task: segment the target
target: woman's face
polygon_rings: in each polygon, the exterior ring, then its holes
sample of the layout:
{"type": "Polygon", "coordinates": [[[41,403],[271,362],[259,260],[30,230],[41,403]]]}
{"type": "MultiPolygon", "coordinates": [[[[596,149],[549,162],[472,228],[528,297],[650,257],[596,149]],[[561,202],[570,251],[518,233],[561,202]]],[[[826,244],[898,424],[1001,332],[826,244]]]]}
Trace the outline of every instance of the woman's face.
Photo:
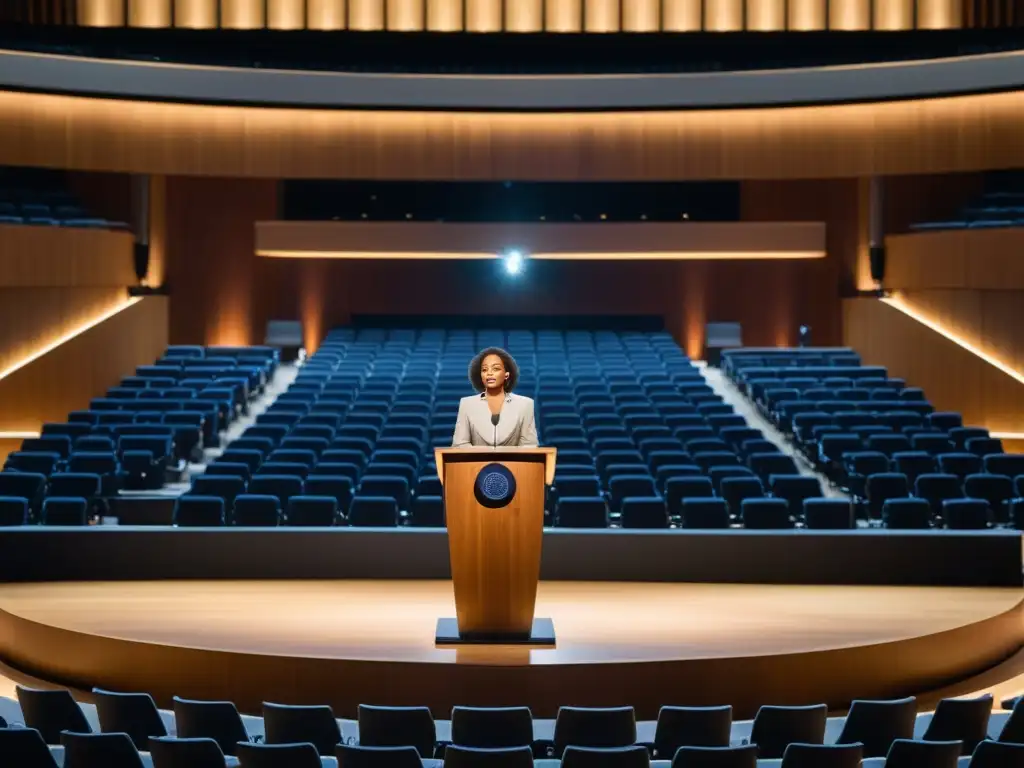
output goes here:
{"type": "Polygon", "coordinates": [[[481,364],[481,378],[486,390],[491,391],[503,389],[508,378],[509,374],[505,367],[501,358],[495,354],[490,354],[485,357],[481,364]]]}

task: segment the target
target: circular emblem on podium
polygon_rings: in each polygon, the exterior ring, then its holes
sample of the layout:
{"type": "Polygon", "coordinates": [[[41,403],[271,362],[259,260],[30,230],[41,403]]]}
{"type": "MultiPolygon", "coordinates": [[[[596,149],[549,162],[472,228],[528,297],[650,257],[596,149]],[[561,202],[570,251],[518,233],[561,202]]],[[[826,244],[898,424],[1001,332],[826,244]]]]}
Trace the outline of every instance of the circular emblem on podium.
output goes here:
{"type": "Polygon", "coordinates": [[[475,483],[475,495],[477,500],[482,506],[493,509],[507,506],[515,496],[516,488],[515,478],[505,466],[497,463],[492,463],[483,467],[478,474],[475,483]]]}

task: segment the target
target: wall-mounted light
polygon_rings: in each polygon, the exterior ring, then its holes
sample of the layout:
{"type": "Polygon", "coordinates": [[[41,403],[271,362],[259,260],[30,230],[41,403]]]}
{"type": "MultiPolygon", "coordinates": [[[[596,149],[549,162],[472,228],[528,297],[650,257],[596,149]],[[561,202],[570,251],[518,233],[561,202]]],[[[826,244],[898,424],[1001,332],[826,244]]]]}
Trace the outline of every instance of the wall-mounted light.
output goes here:
{"type": "Polygon", "coordinates": [[[505,272],[509,275],[516,276],[522,272],[525,265],[525,257],[521,250],[515,249],[511,249],[504,254],[503,260],[505,272]]]}
{"type": "Polygon", "coordinates": [[[978,357],[1020,383],[1024,385],[1024,374],[990,354],[982,350],[964,338],[942,324],[922,314],[910,306],[898,294],[888,297],[884,297],[879,300],[901,312],[961,347],[961,348],[978,357]]]}

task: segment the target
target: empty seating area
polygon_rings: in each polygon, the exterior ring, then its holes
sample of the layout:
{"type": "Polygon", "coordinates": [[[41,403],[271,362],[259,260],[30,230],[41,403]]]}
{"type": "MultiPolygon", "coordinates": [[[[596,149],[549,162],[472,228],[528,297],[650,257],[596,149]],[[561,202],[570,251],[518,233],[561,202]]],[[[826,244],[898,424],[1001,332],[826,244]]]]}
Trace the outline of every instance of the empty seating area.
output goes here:
{"type": "Polygon", "coordinates": [[[888,375],[884,368],[863,365],[852,349],[739,349],[723,353],[723,371],[752,399],[760,411],[783,431],[802,454],[838,487],[852,494],[858,518],[891,528],[924,528],[978,529],[1007,524],[1024,528],[1024,455],[1005,454],[1001,442],[982,428],[964,426],[959,413],[936,412],[922,391],[888,375]]]}
{"type": "Polygon", "coordinates": [[[445,513],[432,449],[451,444],[460,398],[472,393],[465,365],[484,346],[506,346],[522,368],[517,392],[535,399],[540,443],[558,448],[556,475],[546,503],[547,524],[565,528],[727,528],[738,524],[759,528],[789,528],[807,521],[825,527],[851,527],[851,511],[842,500],[824,499],[817,478],[800,475],[792,458],[767,441],[710,388],[700,373],[667,333],[566,332],[344,329],[333,332],[300,370],[294,383],[193,484],[177,505],[178,526],[265,525],[443,526],[445,513]]]}
{"type": "Polygon", "coordinates": [[[1006,171],[990,174],[985,191],[948,219],[911,224],[910,231],[921,232],[956,229],[999,228],[1024,226],[1024,179],[1018,171],[1006,171]]]}
{"type": "Polygon", "coordinates": [[[261,716],[244,716],[230,701],[200,701],[174,697],[172,710],[159,710],[149,694],[92,690],[93,704],[79,704],[68,691],[17,687],[17,700],[0,699],[0,761],[23,768],[63,765],[96,768],[192,768],[228,765],[297,767],[326,765],[395,767],[449,764],[456,766],[595,766],[723,766],[786,765],[801,766],[858,766],[862,760],[878,760],[873,765],[951,768],[1019,765],[1024,758],[1024,707],[1016,700],[1004,703],[1010,711],[993,711],[992,696],[941,700],[934,712],[918,713],[916,699],[855,700],[845,716],[829,717],[827,706],[761,706],[753,720],[734,720],[731,706],[686,707],[662,706],[655,721],[638,721],[632,706],[601,708],[561,706],[554,719],[536,719],[528,707],[487,708],[455,706],[446,720],[436,720],[428,707],[359,706],[356,720],[337,719],[330,706],[263,703],[261,716]]]}
{"type": "Polygon", "coordinates": [[[219,447],[222,431],[247,410],[251,401],[261,393],[278,365],[277,351],[268,347],[210,348],[195,346],[174,346],[152,365],[142,366],[101,397],[91,401],[88,409],[69,414],[66,422],[44,424],[39,437],[24,439],[18,451],[10,453],[0,474],[0,522],[5,525],[40,523],[47,525],[82,525],[105,514],[108,499],[126,491],[154,491],[180,479],[188,463],[202,460],[205,449],[219,447]]]}
{"type": "Polygon", "coordinates": [[[64,186],[63,173],[33,169],[2,168],[0,172],[0,224],[4,224],[109,229],[126,229],[128,224],[108,220],[89,211],[75,195],[64,186]]]}

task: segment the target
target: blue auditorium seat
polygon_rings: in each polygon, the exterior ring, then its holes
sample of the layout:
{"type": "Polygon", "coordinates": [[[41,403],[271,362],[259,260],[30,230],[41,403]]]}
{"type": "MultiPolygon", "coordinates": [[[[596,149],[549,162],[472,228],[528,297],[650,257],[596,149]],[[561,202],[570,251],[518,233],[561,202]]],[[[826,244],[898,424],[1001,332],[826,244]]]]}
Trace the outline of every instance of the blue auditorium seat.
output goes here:
{"type": "Polygon", "coordinates": [[[853,508],[849,500],[837,498],[810,498],[803,501],[803,515],[807,529],[852,529],[855,525],[854,521],[853,508]]]}
{"type": "Polygon", "coordinates": [[[995,522],[1008,522],[1008,504],[1015,495],[1015,491],[1012,478],[1004,475],[997,475],[985,473],[967,475],[963,482],[964,493],[966,497],[974,499],[984,499],[989,505],[995,522]]]}
{"type": "Polygon", "coordinates": [[[621,503],[621,516],[620,520],[622,528],[649,529],[668,528],[668,516],[665,502],[660,496],[626,496],[621,503]]]}
{"type": "Polygon", "coordinates": [[[446,519],[443,499],[441,495],[416,495],[411,511],[411,525],[418,527],[445,527],[446,519]]]}
{"type": "Polygon", "coordinates": [[[987,501],[983,499],[963,498],[955,498],[943,500],[941,515],[947,528],[961,530],[988,528],[992,520],[992,511],[987,501]]]}
{"type": "Polygon", "coordinates": [[[243,478],[235,476],[210,476],[206,474],[193,478],[189,494],[200,496],[213,496],[223,499],[227,509],[231,508],[237,495],[245,493],[247,484],[243,478]]]}
{"type": "Polygon", "coordinates": [[[604,499],[599,497],[560,497],[556,509],[556,526],[564,528],[607,528],[609,522],[608,509],[604,499]]]}
{"type": "Polygon", "coordinates": [[[750,455],[747,462],[750,467],[766,486],[769,484],[771,476],[776,474],[789,475],[800,473],[793,458],[776,450],[772,453],[757,453],[750,455]]]}
{"type": "Polygon", "coordinates": [[[664,494],[670,515],[677,516],[681,514],[683,501],[687,498],[709,498],[714,496],[714,488],[710,479],[702,476],[678,476],[669,478],[665,483],[664,494]]]}
{"type": "Polygon", "coordinates": [[[373,497],[388,497],[394,499],[399,509],[408,509],[410,495],[409,491],[410,483],[408,478],[401,475],[391,474],[384,474],[376,475],[364,474],[359,484],[358,495],[373,497]]]}
{"type": "Polygon", "coordinates": [[[4,464],[4,471],[13,470],[18,472],[38,474],[48,477],[55,472],[60,464],[60,457],[57,453],[22,451],[18,451],[8,454],[4,464]]]}
{"type": "Polygon", "coordinates": [[[301,495],[304,489],[303,478],[297,475],[289,474],[258,474],[249,482],[246,492],[252,495],[263,495],[276,497],[280,508],[286,508],[289,500],[292,496],[301,495]]]}
{"type": "Polygon", "coordinates": [[[963,498],[963,493],[960,478],[954,475],[943,473],[929,473],[918,476],[914,484],[914,496],[927,500],[931,506],[934,515],[941,515],[943,502],[949,499],[963,498]]]}
{"type": "Polygon", "coordinates": [[[173,524],[180,527],[217,527],[225,524],[225,503],[223,498],[216,496],[202,496],[186,494],[181,496],[176,500],[173,516],[173,524]]]}
{"type": "Polygon", "coordinates": [[[725,500],[729,511],[732,516],[739,519],[741,515],[742,502],[749,498],[762,498],[764,494],[763,485],[758,477],[751,475],[747,476],[736,476],[722,478],[719,495],[725,500]]]}
{"type": "Polygon", "coordinates": [[[48,496],[43,503],[41,518],[42,525],[53,526],[86,526],[88,521],[88,502],[86,498],[48,496]]]}
{"type": "Polygon", "coordinates": [[[931,527],[933,513],[931,506],[926,499],[917,498],[895,497],[886,500],[882,507],[881,516],[884,527],[894,529],[926,529],[931,527]]]}
{"type": "Polygon", "coordinates": [[[280,525],[282,516],[282,499],[275,495],[254,492],[246,494],[240,494],[235,499],[232,512],[232,523],[237,526],[252,527],[271,527],[280,525]]]}
{"type": "Polygon", "coordinates": [[[750,529],[786,529],[794,527],[789,505],[786,500],[775,498],[749,498],[742,501],[741,509],[744,527],[750,529]]]}
{"type": "Polygon", "coordinates": [[[349,510],[348,521],[351,526],[368,527],[395,527],[398,523],[399,505],[393,496],[376,496],[364,495],[361,490],[353,499],[349,510]]]}
{"type": "Polygon", "coordinates": [[[29,524],[29,504],[28,499],[22,497],[0,496],[0,526],[16,526],[29,524]]]}
{"type": "Polygon", "coordinates": [[[724,499],[709,497],[689,497],[682,499],[680,511],[682,526],[689,529],[721,529],[728,528],[730,523],[729,511],[724,499]]]}
{"type": "Polygon", "coordinates": [[[802,513],[805,500],[821,496],[822,491],[820,483],[817,477],[801,475],[770,475],[769,486],[774,497],[783,499],[787,502],[790,515],[797,519],[802,513]]]}

